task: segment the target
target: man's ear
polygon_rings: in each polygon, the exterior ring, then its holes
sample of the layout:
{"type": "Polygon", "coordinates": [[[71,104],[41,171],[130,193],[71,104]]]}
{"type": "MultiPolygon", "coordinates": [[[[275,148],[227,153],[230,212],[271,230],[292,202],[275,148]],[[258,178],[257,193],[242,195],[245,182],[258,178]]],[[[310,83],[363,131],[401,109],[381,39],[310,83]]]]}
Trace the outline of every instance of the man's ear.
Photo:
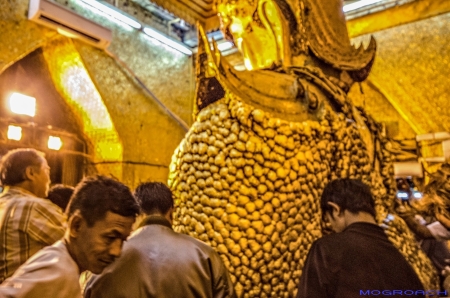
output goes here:
{"type": "Polygon", "coordinates": [[[75,238],[77,238],[80,233],[81,228],[86,224],[85,220],[81,215],[80,211],[78,210],[76,210],[73,215],[69,218],[68,224],[69,232],[70,237],[75,238]]]}
{"type": "Polygon", "coordinates": [[[36,167],[32,166],[27,166],[29,167],[26,167],[24,174],[24,179],[27,180],[34,180],[34,178],[36,174],[36,169],[37,171],[36,167]]]}
{"type": "Polygon", "coordinates": [[[327,205],[328,205],[333,209],[330,212],[331,217],[334,218],[340,214],[341,213],[341,209],[340,206],[333,202],[328,202],[327,205]]]}
{"type": "Polygon", "coordinates": [[[173,215],[174,207],[170,207],[170,208],[165,215],[166,218],[172,225],[173,221],[173,215]]]}

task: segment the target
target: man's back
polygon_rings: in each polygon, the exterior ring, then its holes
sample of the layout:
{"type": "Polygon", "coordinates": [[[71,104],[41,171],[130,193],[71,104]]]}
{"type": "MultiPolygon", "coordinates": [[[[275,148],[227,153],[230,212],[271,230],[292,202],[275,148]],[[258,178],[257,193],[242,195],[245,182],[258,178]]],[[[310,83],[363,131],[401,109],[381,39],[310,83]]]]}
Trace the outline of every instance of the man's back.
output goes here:
{"type": "Polygon", "coordinates": [[[123,255],[100,276],[96,277],[88,286],[85,293],[85,297],[99,298],[104,297],[125,297],[129,298],[146,297],[191,297],[195,298],[208,297],[234,297],[234,291],[226,269],[218,254],[209,246],[189,236],[177,233],[172,230],[169,223],[163,217],[151,216],[146,225],[134,233],[124,246],[123,255]]]}
{"type": "MultiPolygon", "coordinates": [[[[406,296],[398,291],[413,290],[411,291],[423,290],[423,287],[417,275],[409,264],[397,249],[390,243],[383,230],[375,224],[358,222],[349,225],[343,232],[323,237],[317,241],[312,246],[304,267],[297,297],[327,297],[346,298],[370,296],[386,290],[385,294],[391,297],[399,297],[406,296]]],[[[425,297],[420,292],[413,297],[425,297]]]]}
{"type": "Polygon", "coordinates": [[[0,236],[2,240],[0,247],[0,283],[5,279],[13,274],[17,268],[38,251],[46,246],[51,245],[64,236],[64,225],[65,219],[59,208],[48,200],[36,197],[30,193],[18,188],[11,188],[0,196],[0,236]]]}

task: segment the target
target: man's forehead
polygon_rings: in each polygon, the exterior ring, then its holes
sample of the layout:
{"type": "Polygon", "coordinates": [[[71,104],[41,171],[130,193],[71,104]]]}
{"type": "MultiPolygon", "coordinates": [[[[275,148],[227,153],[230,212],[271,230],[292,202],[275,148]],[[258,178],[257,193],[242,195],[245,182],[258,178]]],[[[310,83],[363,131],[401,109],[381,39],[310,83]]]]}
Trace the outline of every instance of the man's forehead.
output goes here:
{"type": "Polygon", "coordinates": [[[123,216],[113,212],[109,211],[108,210],[104,217],[96,221],[95,225],[111,230],[115,228],[127,228],[133,224],[135,220],[135,216],[123,216]]]}

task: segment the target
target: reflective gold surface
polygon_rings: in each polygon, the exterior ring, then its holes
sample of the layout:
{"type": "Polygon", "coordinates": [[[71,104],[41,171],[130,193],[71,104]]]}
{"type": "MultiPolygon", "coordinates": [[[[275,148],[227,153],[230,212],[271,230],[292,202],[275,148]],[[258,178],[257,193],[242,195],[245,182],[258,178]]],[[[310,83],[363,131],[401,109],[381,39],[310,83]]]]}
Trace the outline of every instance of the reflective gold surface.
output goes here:
{"type": "Polygon", "coordinates": [[[291,57],[289,42],[289,38],[290,34],[287,20],[283,16],[277,4],[272,0],[265,0],[263,1],[231,1],[218,4],[217,8],[221,22],[221,28],[234,42],[242,53],[247,70],[282,67],[289,66],[291,57]],[[253,17],[258,14],[257,20],[253,17]]]}
{"type": "MultiPolygon", "coordinates": [[[[57,89],[66,100],[68,104],[80,118],[83,130],[87,137],[90,139],[93,146],[93,162],[106,161],[121,161],[123,152],[122,143],[112,121],[109,113],[96,87],[93,83],[82,61],[80,56],[73,45],[71,40],[67,38],[61,37],[48,44],[44,48],[44,56],[47,62],[54,82],[57,89]]],[[[122,166],[117,166],[113,168],[109,168],[110,174],[122,180],[122,166]]]]}

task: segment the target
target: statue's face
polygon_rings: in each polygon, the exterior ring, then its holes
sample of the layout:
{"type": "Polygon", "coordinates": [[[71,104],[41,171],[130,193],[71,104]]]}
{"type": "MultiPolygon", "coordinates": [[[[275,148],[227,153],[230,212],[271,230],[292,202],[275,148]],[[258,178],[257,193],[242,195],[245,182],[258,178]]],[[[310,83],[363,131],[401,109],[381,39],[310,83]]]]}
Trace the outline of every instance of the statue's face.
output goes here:
{"type": "Polygon", "coordinates": [[[279,26],[272,20],[280,17],[276,7],[267,2],[261,5],[248,3],[250,1],[232,1],[234,2],[218,4],[217,8],[221,22],[222,30],[227,38],[231,38],[242,54],[244,59],[245,66],[249,70],[269,68],[274,64],[279,65],[282,58],[282,54],[279,49],[283,47],[278,44],[282,37],[278,36],[282,28],[273,28],[279,26]]]}

